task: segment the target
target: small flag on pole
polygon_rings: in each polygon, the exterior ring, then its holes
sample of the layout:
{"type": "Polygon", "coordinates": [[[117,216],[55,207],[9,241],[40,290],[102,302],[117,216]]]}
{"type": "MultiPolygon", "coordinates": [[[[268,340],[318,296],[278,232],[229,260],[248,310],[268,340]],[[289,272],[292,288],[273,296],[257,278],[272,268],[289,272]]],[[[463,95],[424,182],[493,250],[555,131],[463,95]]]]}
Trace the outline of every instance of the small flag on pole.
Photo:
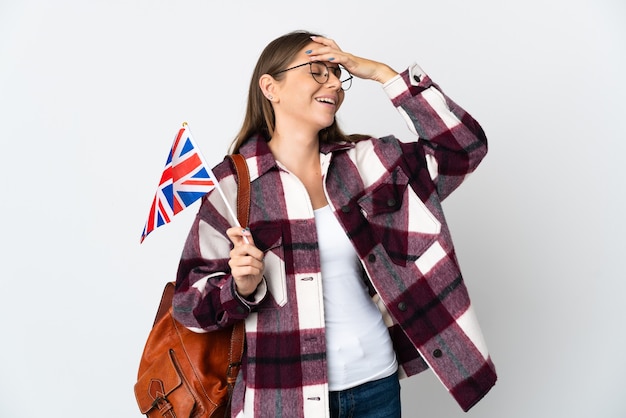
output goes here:
{"type": "Polygon", "coordinates": [[[184,123],[175,138],[166,162],[141,238],[142,243],[146,236],[155,229],[170,222],[174,216],[201,198],[208,192],[212,190],[216,185],[212,171],[205,163],[193,139],[186,123],[184,123]]]}

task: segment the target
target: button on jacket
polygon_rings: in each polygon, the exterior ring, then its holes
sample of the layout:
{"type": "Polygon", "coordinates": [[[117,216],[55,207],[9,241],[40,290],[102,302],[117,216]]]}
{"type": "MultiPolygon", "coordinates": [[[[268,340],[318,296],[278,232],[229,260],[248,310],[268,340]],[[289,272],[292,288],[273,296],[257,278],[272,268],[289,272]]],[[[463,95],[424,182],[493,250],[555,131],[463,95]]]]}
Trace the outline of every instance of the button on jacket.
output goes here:
{"type": "MultiPolygon", "coordinates": [[[[464,410],[468,410],[495,385],[496,373],[473,310],[460,270],[441,203],[477,166],[488,150],[484,132],[473,118],[441,92],[420,67],[415,64],[382,87],[415,136],[401,141],[395,137],[365,138],[354,143],[320,143],[320,157],[325,192],[329,204],[355,248],[363,268],[363,276],[391,334],[403,378],[430,368],[464,410]]],[[[245,319],[247,346],[242,369],[234,391],[232,414],[239,417],[325,417],[329,412],[322,280],[313,208],[303,183],[273,158],[265,138],[251,137],[239,150],[247,160],[251,178],[250,228],[256,245],[265,252],[264,279],[253,296],[243,299],[236,294],[228,265],[231,243],[224,231],[234,224],[218,192],[206,195],[187,239],[180,262],[174,306],[175,318],[194,331],[207,332],[245,319]]],[[[227,159],[213,170],[232,208],[236,206],[236,178],[227,159]]]]}

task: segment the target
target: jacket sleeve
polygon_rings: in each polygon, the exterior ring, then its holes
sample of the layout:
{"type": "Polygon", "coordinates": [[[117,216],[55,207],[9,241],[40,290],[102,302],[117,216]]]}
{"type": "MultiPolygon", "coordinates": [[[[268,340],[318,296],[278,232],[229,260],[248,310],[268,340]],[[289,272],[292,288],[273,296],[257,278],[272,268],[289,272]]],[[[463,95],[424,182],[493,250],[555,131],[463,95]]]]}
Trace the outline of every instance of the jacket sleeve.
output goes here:
{"type": "MultiPolygon", "coordinates": [[[[250,312],[266,294],[266,284],[262,282],[251,300],[242,298],[236,291],[228,263],[232,244],[225,232],[233,222],[219,193],[214,189],[205,196],[191,228],[184,246],[177,273],[176,290],[173,301],[173,314],[176,320],[193,331],[200,332],[211,331],[231,325],[235,322],[246,318],[250,312]]],[[[236,180],[231,173],[219,182],[233,209],[236,202],[236,180]]],[[[215,172],[218,179],[220,170],[216,168],[215,172]]]]}
{"type": "Polygon", "coordinates": [[[434,182],[441,200],[445,198],[462,183],[467,176],[474,171],[487,153],[487,139],[483,130],[476,120],[443,93],[440,89],[418,65],[414,64],[406,70],[387,82],[383,87],[392,102],[407,123],[410,129],[418,138],[417,142],[423,151],[431,178],[434,182]]]}

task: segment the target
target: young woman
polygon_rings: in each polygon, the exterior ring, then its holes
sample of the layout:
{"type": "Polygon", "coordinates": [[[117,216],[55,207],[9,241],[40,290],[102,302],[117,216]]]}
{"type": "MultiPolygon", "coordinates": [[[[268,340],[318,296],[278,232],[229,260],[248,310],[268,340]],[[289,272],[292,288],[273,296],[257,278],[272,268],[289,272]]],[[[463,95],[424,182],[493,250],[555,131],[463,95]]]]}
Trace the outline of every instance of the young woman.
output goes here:
{"type": "MultiPolygon", "coordinates": [[[[185,245],[178,272],[174,311],[176,318],[190,329],[207,332],[245,320],[246,350],[232,401],[232,417],[401,417],[399,377],[412,376],[430,367],[464,410],[471,408],[494,386],[497,376],[474,315],[440,204],[477,166],[488,150],[485,135],[477,122],[444,94],[416,64],[399,74],[387,65],[342,51],[332,39],[300,31],[280,36],[263,50],[252,76],[245,120],[231,150],[246,157],[251,177],[250,228],[235,228],[218,193],[206,195],[185,245]],[[379,138],[343,134],[334,118],[354,77],[378,82],[419,139],[403,143],[393,136],[379,138]]],[[[225,161],[213,170],[229,200],[236,205],[236,183],[233,168],[225,161]]]]}

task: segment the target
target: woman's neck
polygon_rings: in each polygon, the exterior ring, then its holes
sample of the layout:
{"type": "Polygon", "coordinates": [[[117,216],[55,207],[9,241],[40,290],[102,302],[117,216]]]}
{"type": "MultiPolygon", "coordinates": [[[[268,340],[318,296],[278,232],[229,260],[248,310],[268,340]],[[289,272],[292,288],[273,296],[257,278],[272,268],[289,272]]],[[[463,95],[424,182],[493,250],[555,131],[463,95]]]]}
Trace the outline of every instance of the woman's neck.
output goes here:
{"type": "Polygon", "coordinates": [[[323,188],[321,168],[319,153],[319,141],[316,137],[313,139],[300,136],[286,137],[275,134],[268,144],[276,160],[280,162],[286,169],[299,178],[304,185],[308,193],[313,208],[318,209],[328,204],[323,188]]]}
{"type": "Polygon", "coordinates": [[[306,136],[297,134],[286,136],[279,133],[275,132],[268,144],[276,160],[281,162],[289,171],[296,173],[304,171],[302,170],[310,171],[315,168],[319,169],[319,141],[317,137],[306,136]]]}

